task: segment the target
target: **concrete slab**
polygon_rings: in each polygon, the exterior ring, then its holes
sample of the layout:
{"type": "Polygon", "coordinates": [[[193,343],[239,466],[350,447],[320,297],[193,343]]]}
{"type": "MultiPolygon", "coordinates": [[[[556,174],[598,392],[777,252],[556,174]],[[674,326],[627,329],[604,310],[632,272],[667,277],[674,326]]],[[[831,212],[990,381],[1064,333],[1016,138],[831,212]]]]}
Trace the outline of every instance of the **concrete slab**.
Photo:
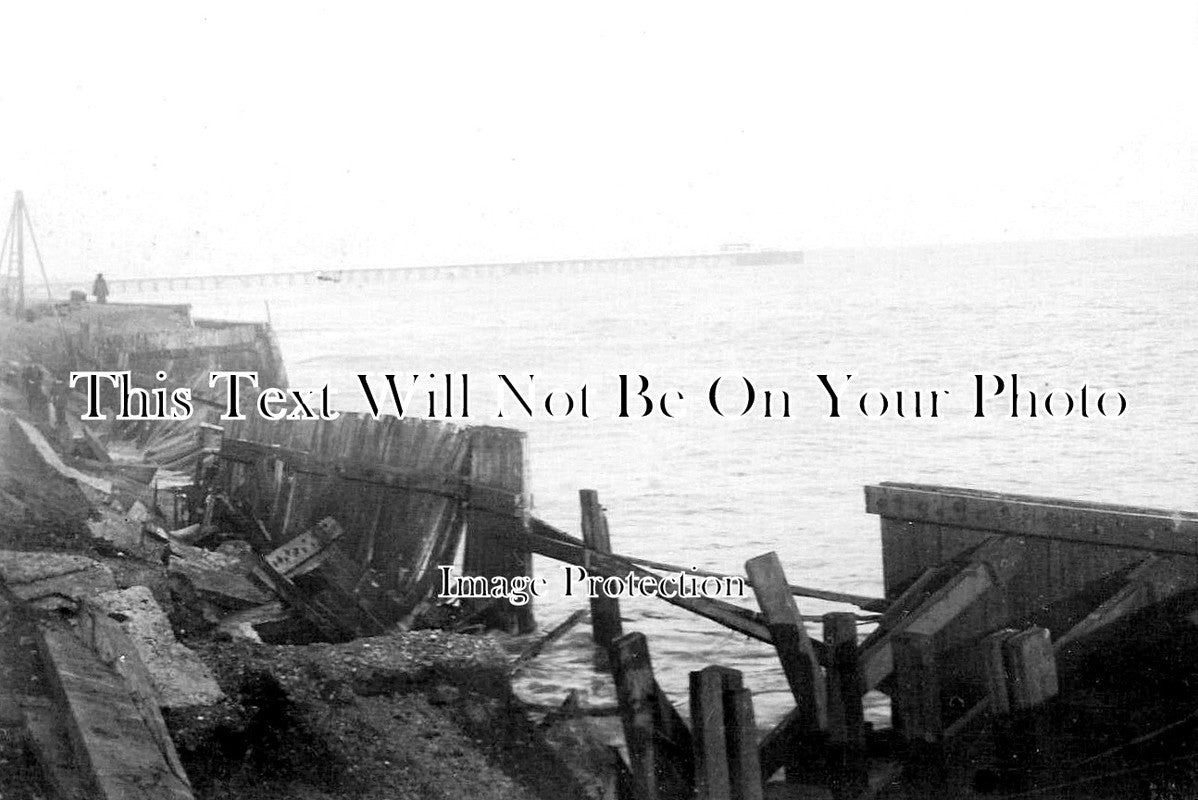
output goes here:
{"type": "Polygon", "coordinates": [[[84,556],[40,551],[27,552],[17,551],[0,551],[0,578],[14,597],[42,608],[70,607],[84,599],[116,588],[113,573],[106,565],[84,556]]]}
{"type": "Polygon", "coordinates": [[[191,650],[177,641],[166,615],[146,586],[135,586],[127,589],[105,592],[87,600],[87,606],[117,622],[128,637],[146,670],[162,705],[166,707],[179,707],[212,704],[224,696],[209,670],[191,650]]]}

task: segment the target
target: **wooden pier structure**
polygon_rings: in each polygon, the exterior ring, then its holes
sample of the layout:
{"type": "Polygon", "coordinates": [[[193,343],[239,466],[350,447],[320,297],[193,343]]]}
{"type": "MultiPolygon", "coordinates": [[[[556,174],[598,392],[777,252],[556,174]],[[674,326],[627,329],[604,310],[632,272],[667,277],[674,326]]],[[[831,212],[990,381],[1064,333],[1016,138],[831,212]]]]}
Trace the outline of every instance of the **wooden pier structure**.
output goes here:
{"type": "MultiPolygon", "coordinates": [[[[460,264],[370,268],[337,268],[187,276],[107,277],[111,292],[117,296],[167,291],[304,286],[323,282],[355,285],[399,282],[564,274],[637,273],[663,269],[698,269],[796,265],[804,262],[802,251],[776,250],[757,250],[752,251],[610,258],[548,260],[520,262],[460,264]]],[[[60,295],[76,287],[72,284],[57,284],[53,286],[60,295]]]]}

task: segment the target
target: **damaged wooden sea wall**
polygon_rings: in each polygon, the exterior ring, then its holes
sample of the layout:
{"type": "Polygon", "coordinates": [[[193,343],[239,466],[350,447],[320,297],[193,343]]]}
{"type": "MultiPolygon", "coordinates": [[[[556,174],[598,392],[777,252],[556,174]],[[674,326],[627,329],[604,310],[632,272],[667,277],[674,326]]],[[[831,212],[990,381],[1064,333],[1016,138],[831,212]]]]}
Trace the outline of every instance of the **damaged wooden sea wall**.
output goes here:
{"type": "Polygon", "coordinates": [[[1047,627],[1055,646],[1082,647],[1089,636],[1113,622],[1198,586],[1198,514],[1145,508],[915,484],[887,483],[865,487],[866,510],[881,517],[885,593],[892,606],[888,636],[906,631],[931,637],[946,695],[965,699],[965,707],[986,697],[984,649],[977,646],[984,636],[1006,628],[1047,627]]]}
{"type": "MultiPolygon", "coordinates": [[[[287,386],[287,376],[275,334],[269,324],[192,319],[189,313],[163,314],[157,316],[164,321],[159,329],[145,330],[143,326],[90,323],[70,343],[83,369],[130,371],[133,385],[146,389],[187,387],[190,391],[194,409],[188,418],[120,422],[113,427],[116,434],[139,445],[154,463],[190,473],[204,447],[199,433],[202,426],[218,424],[226,402],[223,383],[214,388],[208,384],[212,370],[241,370],[258,372],[260,385],[287,386]],[[160,372],[167,376],[162,382],[156,378],[160,372]]],[[[101,406],[116,407],[119,400],[116,390],[105,382],[101,384],[101,406]]]]}
{"type": "MultiPolygon", "coordinates": [[[[338,554],[337,581],[384,619],[396,620],[411,615],[436,587],[438,565],[453,563],[469,518],[473,543],[467,550],[467,565],[481,574],[499,574],[509,569],[529,570],[528,560],[493,555],[502,540],[492,528],[497,525],[524,524],[523,434],[505,429],[469,428],[419,419],[375,418],[343,412],[336,420],[269,422],[256,417],[227,425],[220,452],[220,474],[216,479],[237,512],[251,519],[264,540],[255,545],[262,549],[292,541],[319,520],[332,517],[343,532],[332,551],[338,554]],[[519,462],[519,471],[505,468],[519,462]]],[[[524,612],[527,628],[532,626],[531,613],[524,612]]]]}
{"type": "Polygon", "coordinates": [[[258,372],[261,384],[286,387],[287,379],[274,332],[268,324],[218,321],[188,318],[187,324],[154,331],[135,331],[98,327],[93,323],[80,333],[73,344],[75,352],[95,368],[129,370],[135,374],[153,376],[160,370],[177,378],[215,369],[230,370],[252,370],[258,372]]]}

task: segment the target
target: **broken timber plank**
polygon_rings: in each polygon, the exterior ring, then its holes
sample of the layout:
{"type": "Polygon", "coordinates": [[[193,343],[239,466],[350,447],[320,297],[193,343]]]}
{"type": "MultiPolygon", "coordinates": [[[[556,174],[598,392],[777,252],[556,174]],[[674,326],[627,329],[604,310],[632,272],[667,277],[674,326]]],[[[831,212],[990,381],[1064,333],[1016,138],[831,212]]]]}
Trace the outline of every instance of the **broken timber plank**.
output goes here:
{"type": "Polygon", "coordinates": [[[745,565],[746,573],[765,617],[771,637],[798,708],[802,716],[799,722],[801,731],[813,733],[826,727],[826,716],[818,661],[797,606],[788,584],[779,558],[775,551],[747,560],[745,565]]]}
{"type": "Polygon", "coordinates": [[[68,734],[77,758],[85,764],[95,789],[104,800],[191,800],[192,794],[185,777],[178,774],[163,754],[161,747],[136,704],[124,679],[108,667],[77,638],[67,631],[41,625],[38,634],[38,646],[54,693],[64,712],[68,734]]]}
{"type": "MultiPolygon", "coordinates": [[[[655,573],[637,566],[621,556],[613,554],[603,554],[588,550],[580,540],[576,540],[535,517],[530,522],[531,533],[506,532],[505,537],[517,539],[532,551],[565,563],[580,566],[588,562],[587,570],[592,574],[606,576],[621,576],[633,574],[643,577],[658,577],[655,573]]],[[[769,629],[749,612],[732,604],[704,598],[668,597],[659,595],[661,599],[763,642],[771,642],[769,629]]]]}

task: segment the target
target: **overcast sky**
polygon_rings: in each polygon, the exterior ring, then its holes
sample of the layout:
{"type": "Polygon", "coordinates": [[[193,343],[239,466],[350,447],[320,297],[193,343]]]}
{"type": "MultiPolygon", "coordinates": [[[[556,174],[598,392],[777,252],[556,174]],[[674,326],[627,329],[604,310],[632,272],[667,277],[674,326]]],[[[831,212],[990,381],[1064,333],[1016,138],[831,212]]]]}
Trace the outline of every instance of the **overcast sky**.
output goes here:
{"type": "Polygon", "coordinates": [[[703,250],[733,240],[780,248],[1196,233],[1198,224],[1198,3],[948,3],[708,5],[660,4],[373,4],[348,11],[342,4],[160,3],[146,4],[9,4],[0,59],[0,194],[24,189],[52,277],[96,271],[125,274],[255,271],[703,250]]]}

